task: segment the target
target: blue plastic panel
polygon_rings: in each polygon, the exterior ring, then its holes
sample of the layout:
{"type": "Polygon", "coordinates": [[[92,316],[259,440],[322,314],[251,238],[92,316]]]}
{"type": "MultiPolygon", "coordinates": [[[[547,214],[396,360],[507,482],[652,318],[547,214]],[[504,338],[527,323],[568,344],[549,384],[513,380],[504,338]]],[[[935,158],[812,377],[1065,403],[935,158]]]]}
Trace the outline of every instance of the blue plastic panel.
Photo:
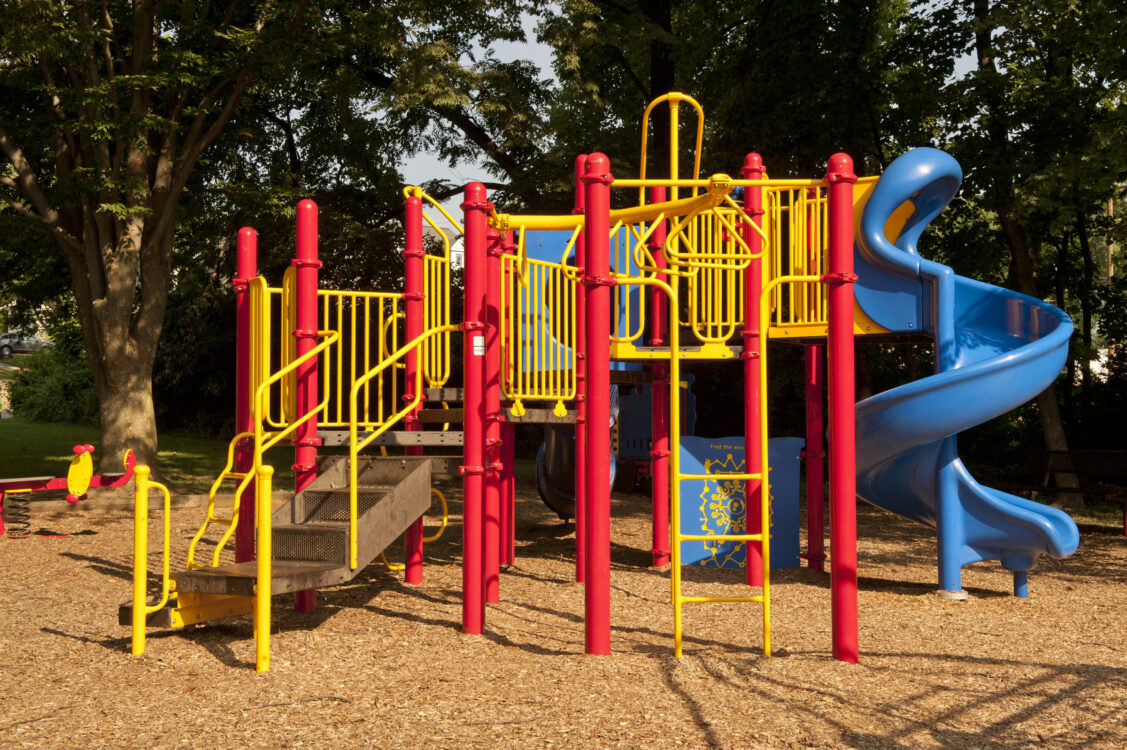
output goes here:
{"type": "MultiPolygon", "coordinates": [[[[771,527],[770,554],[772,568],[794,568],[799,566],[799,485],[801,453],[805,443],[802,438],[775,438],[768,441],[771,527]]],[[[745,503],[744,482],[735,480],[686,480],[681,482],[681,531],[685,534],[744,534],[744,513],[745,503]]],[[[744,437],[719,438],[683,437],[681,443],[681,471],[688,474],[703,473],[738,473],[744,471],[744,437]]],[[[682,563],[709,567],[743,568],[746,560],[745,544],[741,542],[692,542],[682,542],[682,563]]]]}

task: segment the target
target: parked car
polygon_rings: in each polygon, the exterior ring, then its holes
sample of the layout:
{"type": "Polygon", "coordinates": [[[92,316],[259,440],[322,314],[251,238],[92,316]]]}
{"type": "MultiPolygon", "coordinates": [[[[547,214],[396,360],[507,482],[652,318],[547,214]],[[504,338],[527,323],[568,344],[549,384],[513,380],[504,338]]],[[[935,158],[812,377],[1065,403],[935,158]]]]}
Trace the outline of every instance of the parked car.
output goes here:
{"type": "Polygon", "coordinates": [[[31,337],[27,337],[15,332],[8,332],[0,335],[0,358],[7,358],[16,353],[27,353],[35,351],[51,345],[51,343],[47,341],[31,337]]]}

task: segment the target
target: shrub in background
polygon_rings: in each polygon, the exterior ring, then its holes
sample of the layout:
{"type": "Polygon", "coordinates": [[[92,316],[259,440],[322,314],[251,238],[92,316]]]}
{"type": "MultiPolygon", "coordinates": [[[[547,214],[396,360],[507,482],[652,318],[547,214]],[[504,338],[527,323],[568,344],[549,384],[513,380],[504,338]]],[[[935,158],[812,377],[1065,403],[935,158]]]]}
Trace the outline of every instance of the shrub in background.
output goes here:
{"type": "Polygon", "coordinates": [[[51,316],[47,326],[54,345],[28,355],[21,366],[21,371],[12,382],[9,391],[11,406],[14,414],[30,421],[45,422],[68,422],[97,424],[99,420],[97,393],[86,356],[80,327],[71,310],[51,316]]]}

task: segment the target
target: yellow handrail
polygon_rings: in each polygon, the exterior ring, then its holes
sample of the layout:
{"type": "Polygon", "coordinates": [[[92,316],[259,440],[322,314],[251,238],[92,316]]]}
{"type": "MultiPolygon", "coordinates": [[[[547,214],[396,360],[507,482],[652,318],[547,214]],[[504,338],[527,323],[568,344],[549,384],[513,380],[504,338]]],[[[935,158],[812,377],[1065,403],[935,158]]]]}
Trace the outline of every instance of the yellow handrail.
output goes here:
{"type": "Polygon", "coordinates": [[[170,541],[171,515],[169,490],[163,484],[150,480],[151,467],[138,464],[134,469],[135,483],[134,500],[135,504],[133,592],[131,625],[132,635],[132,654],[137,657],[143,654],[145,646],[145,626],[148,615],[160,610],[167,604],[170,594],[170,541]],[[150,486],[159,489],[163,495],[163,542],[161,599],[154,605],[147,605],[148,494],[150,486]]]}
{"type": "MultiPolygon", "coordinates": [[[[244,479],[248,474],[234,472],[235,452],[240,441],[246,438],[253,438],[254,432],[242,432],[235,435],[229,443],[227,461],[224,468],[210,487],[207,507],[204,522],[190,543],[188,551],[186,567],[191,570],[194,566],[194,551],[211,523],[221,520],[215,516],[215,498],[223,482],[229,479],[244,479]]],[[[233,501],[234,507],[238,508],[239,498],[245,485],[241,483],[236,489],[236,495],[233,501]]]]}
{"type": "Polygon", "coordinates": [[[242,494],[263,464],[263,454],[323,409],[328,400],[327,397],[310,412],[296,419],[277,432],[265,432],[263,426],[268,403],[265,398],[270,386],[282,379],[302,365],[339,341],[340,333],[333,331],[319,331],[318,335],[326,338],[321,343],[280,369],[258,385],[252,398],[254,433],[241,433],[229,443],[228,466],[215,482],[209,495],[208,517],[189,545],[188,568],[194,567],[194,550],[202,538],[210,522],[218,520],[212,517],[214,509],[214,495],[221,482],[241,475],[241,480],[234,493],[231,518],[226,530],[217,543],[212,559],[212,567],[218,566],[221,553],[237,528],[242,494]],[[230,471],[233,461],[233,454],[236,442],[248,435],[253,436],[253,470],[238,476],[230,471]]]}
{"type": "Polygon", "coordinates": [[[350,455],[349,528],[349,556],[351,569],[356,569],[358,565],[358,460],[359,452],[413,410],[421,403],[423,394],[422,383],[423,367],[416,368],[414,375],[413,398],[405,407],[391,416],[361,441],[358,441],[358,423],[355,417],[355,402],[360,388],[367,382],[413,349],[420,347],[429,338],[437,334],[459,330],[459,325],[445,325],[430,329],[417,336],[375,367],[354,381],[350,393],[350,455]]]}
{"type": "Polygon", "coordinates": [[[274,470],[272,466],[259,464],[256,468],[256,521],[257,529],[256,552],[256,580],[254,610],[254,634],[256,642],[256,672],[261,673],[269,670],[270,656],[270,637],[272,557],[272,481],[274,470]]]}

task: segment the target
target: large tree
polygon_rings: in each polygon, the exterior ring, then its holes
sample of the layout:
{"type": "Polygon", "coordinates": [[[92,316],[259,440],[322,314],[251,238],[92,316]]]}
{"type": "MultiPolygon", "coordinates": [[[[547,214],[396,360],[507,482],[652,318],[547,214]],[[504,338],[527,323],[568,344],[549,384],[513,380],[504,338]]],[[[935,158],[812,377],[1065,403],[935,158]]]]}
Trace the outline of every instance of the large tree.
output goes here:
{"type": "Polygon", "coordinates": [[[519,0],[458,0],[441,4],[403,0],[377,4],[328,0],[194,2],[1,0],[0,10],[0,149],[8,161],[0,170],[0,223],[21,234],[38,233],[65,259],[100,402],[104,468],[116,465],[127,447],[152,464],[158,446],[152,396],[153,366],[172,285],[199,275],[177,271],[174,265],[229,258],[222,237],[250,217],[282,227],[286,206],[298,197],[313,196],[334,219],[331,249],[365,267],[387,271],[372,243],[386,253],[388,224],[398,216],[399,160],[412,151],[431,151],[453,160],[484,154],[518,200],[534,201],[536,174],[523,168],[522,150],[537,154],[538,120],[525,117],[543,104],[543,87],[528,64],[498,62],[489,51],[494,42],[523,36],[513,19],[534,2],[519,0]]]}
{"type": "Polygon", "coordinates": [[[155,462],[157,441],[151,392],[152,366],[165,312],[178,207],[190,176],[209,146],[218,138],[247,93],[284,58],[304,24],[305,2],[122,2],[8,0],[0,10],[0,149],[8,161],[0,173],[1,220],[39,233],[64,256],[99,399],[104,467],[118,464],[125,449],[131,447],[142,461],[155,462]]]}
{"type": "MultiPolygon", "coordinates": [[[[1074,237],[1082,259],[1078,283],[1070,284],[1081,312],[1073,356],[1081,357],[1082,380],[1087,391],[1095,306],[1094,263],[1089,238],[1091,217],[1100,215],[1116,185],[1124,176],[1125,85],[1127,70],[1123,62],[1127,10],[1121,2],[1050,0],[1033,4],[1008,0],[971,0],[956,4],[962,12],[954,21],[974,31],[969,50],[976,64],[966,77],[949,85],[950,145],[967,172],[967,189],[997,220],[1001,238],[1009,252],[1009,285],[1026,294],[1043,298],[1055,291],[1057,304],[1066,306],[1066,276],[1074,237]],[[1038,276],[1038,248],[1056,246],[1047,266],[1056,266],[1055,290],[1048,275],[1038,276]]],[[[1055,386],[1040,394],[1037,403],[1046,449],[1067,450],[1068,440],[1055,386]]],[[[1063,472],[1056,477],[1059,486],[1077,487],[1076,476],[1063,472]]]]}

